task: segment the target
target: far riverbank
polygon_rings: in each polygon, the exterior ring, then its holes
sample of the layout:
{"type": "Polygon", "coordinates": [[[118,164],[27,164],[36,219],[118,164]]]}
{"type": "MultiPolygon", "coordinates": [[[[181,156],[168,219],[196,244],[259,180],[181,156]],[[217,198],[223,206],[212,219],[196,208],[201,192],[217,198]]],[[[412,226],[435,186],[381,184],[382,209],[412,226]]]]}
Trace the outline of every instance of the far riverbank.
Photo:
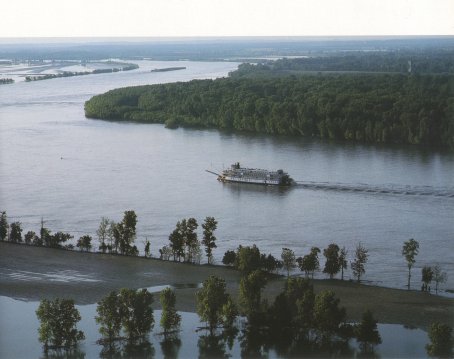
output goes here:
{"type": "MultiPolygon", "coordinates": [[[[158,291],[160,286],[173,285],[177,295],[177,310],[195,312],[195,294],[198,285],[210,275],[216,275],[225,279],[230,293],[237,297],[240,274],[230,268],[222,266],[194,265],[168,261],[94,253],[85,253],[12,244],[0,241],[0,295],[28,301],[37,301],[43,298],[53,298],[58,297],[73,298],[77,304],[93,304],[111,291],[125,287],[132,288],[146,287],[158,291]]],[[[380,323],[399,324],[414,327],[426,328],[433,322],[438,321],[451,325],[454,321],[454,298],[446,298],[416,291],[410,291],[365,285],[347,281],[335,280],[313,280],[315,291],[333,290],[341,301],[341,305],[346,307],[348,320],[357,322],[365,310],[369,308],[380,323]]],[[[264,296],[271,302],[284,286],[285,278],[279,277],[269,282],[264,291],[264,296]]],[[[159,307],[156,299],[156,309],[159,307]]]]}

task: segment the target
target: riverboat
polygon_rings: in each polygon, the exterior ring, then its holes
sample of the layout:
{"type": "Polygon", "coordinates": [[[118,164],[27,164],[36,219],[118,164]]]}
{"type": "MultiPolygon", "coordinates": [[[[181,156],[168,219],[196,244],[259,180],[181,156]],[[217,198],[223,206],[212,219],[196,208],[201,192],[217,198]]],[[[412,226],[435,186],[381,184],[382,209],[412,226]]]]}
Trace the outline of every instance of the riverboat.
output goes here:
{"type": "Polygon", "coordinates": [[[218,180],[222,182],[230,182],[245,183],[265,185],[291,186],[294,182],[287,173],[280,169],[276,171],[271,171],[263,169],[248,168],[242,167],[238,161],[228,169],[222,171],[222,173],[218,176],[218,180]]]}

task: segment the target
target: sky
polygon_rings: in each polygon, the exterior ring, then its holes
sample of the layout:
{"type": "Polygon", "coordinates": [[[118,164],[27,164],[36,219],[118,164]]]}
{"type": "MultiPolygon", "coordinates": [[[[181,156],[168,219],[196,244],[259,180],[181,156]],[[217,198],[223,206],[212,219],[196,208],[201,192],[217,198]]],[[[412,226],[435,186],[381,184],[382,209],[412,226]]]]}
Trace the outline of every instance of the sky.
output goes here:
{"type": "Polygon", "coordinates": [[[380,35],[454,35],[454,0],[72,0],[16,0],[1,2],[0,38],[11,37],[163,37],[202,36],[362,36],[380,35]]]}

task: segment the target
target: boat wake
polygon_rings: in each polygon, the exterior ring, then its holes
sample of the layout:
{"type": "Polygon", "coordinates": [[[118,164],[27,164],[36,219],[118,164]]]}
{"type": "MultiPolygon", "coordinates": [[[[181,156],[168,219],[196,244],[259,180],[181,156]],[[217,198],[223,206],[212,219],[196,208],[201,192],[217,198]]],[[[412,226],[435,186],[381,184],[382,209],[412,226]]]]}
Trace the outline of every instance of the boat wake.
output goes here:
{"type": "Polygon", "coordinates": [[[417,196],[428,196],[437,197],[454,198],[454,187],[439,188],[430,186],[419,186],[399,185],[391,184],[379,185],[359,184],[337,183],[304,181],[295,181],[297,187],[318,190],[343,191],[378,194],[402,195],[417,196]]]}

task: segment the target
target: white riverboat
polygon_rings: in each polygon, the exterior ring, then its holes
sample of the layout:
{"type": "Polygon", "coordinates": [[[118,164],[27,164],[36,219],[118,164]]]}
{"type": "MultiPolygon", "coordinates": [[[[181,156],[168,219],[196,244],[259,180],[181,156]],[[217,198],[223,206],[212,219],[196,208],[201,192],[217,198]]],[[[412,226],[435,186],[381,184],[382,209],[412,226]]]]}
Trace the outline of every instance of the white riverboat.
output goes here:
{"type": "Polygon", "coordinates": [[[222,171],[222,173],[218,176],[218,180],[222,182],[232,182],[256,184],[267,185],[289,186],[294,182],[289,176],[287,172],[285,172],[281,169],[275,171],[271,171],[263,169],[247,168],[241,167],[239,162],[237,162],[228,169],[222,171]]]}

